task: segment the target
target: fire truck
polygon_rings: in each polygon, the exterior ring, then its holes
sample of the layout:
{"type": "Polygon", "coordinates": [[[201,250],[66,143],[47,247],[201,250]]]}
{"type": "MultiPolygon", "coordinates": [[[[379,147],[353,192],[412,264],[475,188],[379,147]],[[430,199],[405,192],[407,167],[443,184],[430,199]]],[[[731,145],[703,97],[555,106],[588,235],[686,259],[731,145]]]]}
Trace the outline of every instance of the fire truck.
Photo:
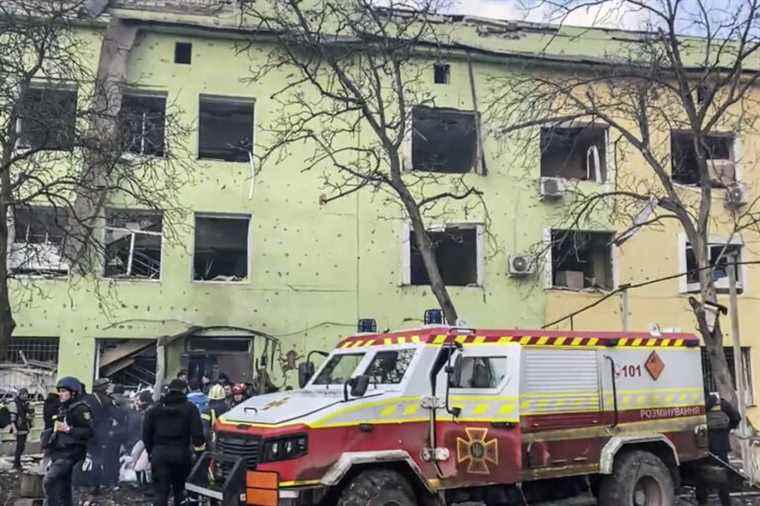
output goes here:
{"type": "Polygon", "coordinates": [[[466,329],[440,326],[390,333],[359,334],[342,340],[316,370],[310,360],[299,367],[301,389],[255,397],[228,412],[216,423],[214,451],[203,455],[196,464],[186,484],[187,490],[215,504],[262,506],[441,506],[478,500],[488,505],[524,504],[535,499],[551,499],[585,483],[597,494],[600,506],[668,506],[674,503],[674,491],[694,463],[709,455],[699,339],[693,335],[677,333],[577,332],[466,329]]]}

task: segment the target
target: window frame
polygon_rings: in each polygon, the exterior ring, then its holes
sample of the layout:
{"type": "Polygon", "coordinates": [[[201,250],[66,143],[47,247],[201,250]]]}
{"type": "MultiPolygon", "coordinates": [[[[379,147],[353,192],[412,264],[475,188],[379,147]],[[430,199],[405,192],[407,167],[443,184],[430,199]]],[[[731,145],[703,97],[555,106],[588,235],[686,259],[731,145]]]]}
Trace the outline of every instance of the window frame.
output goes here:
{"type": "MultiPolygon", "coordinates": [[[[9,231],[8,238],[9,249],[6,253],[9,274],[14,277],[27,278],[44,278],[53,279],[66,277],[70,272],[70,267],[63,254],[63,250],[66,237],[64,234],[62,243],[59,245],[49,242],[47,230],[44,243],[32,243],[28,242],[30,225],[27,225],[25,241],[17,241],[15,210],[8,213],[7,226],[9,231]],[[24,245],[20,248],[29,248],[41,250],[45,248],[55,248],[57,252],[56,255],[62,260],[59,269],[51,269],[51,271],[60,270],[62,273],[50,273],[14,272],[18,267],[13,266],[11,260],[12,251],[15,244],[24,245]]],[[[64,208],[47,205],[28,205],[27,208],[32,209],[51,209],[53,212],[60,211],[66,212],[64,208]]]]}
{"type": "Polygon", "coordinates": [[[197,211],[193,215],[193,247],[190,265],[190,279],[192,283],[205,284],[230,284],[234,285],[251,284],[253,279],[252,258],[253,260],[253,236],[253,231],[252,227],[254,218],[254,214],[244,213],[202,212],[197,211]],[[246,259],[247,273],[246,277],[238,281],[228,280],[196,280],[194,275],[195,269],[195,260],[197,241],[197,218],[226,219],[248,220],[246,247],[246,259]]]}
{"type": "MultiPolygon", "coordinates": [[[[141,147],[140,154],[126,149],[122,152],[122,157],[127,159],[132,158],[148,158],[163,159],[167,157],[167,116],[168,94],[160,91],[138,90],[129,89],[123,93],[123,97],[147,98],[162,99],[164,104],[163,115],[162,155],[145,153],[145,114],[143,113],[143,130],[140,137],[141,141],[141,147]]],[[[123,99],[122,102],[122,110],[120,115],[123,110],[123,99]]]]}
{"type": "MultiPolygon", "coordinates": [[[[70,153],[76,148],[77,124],[79,120],[78,114],[79,96],[80,89],[76,83],[63,81],[61,82],[53,82],[36,80],[32,80],[28,86],[28,90],[48,90],[74,93],[74,113],[72,129],[74,138],[71,147],[67,148],[55,147],[57,148],[49,148],[43,147],[35,148],[29,143],[25,142],[23,130],[23,118],[18,118],[15,125],[16,135],[15,151],[29,151],[34,150],[40,152],[55,152],[70,153]]],[[[23,101],[22,90],[18,89],[20,100],[23,101]]]]}
{"type": "Polygon", "coordinates": [[[539,133],[539,165],[538,170],[540,178],[549,177],[555,177],[563,179],[567,181],[577,181],[581,183],[590,183],[600,185],[609,185],[614,180],[616,172],[615,159],[612,147],[610,132],[610,127],[607,123],[597,122],[562,122],[558,123],[547,123],[540,126],[539,133]],[[563,130],[580,129],[596,129],[603,130],[604,136],[604,165],[601,169],[602,175],[602,179],[582,179],[567,177],[561,175],[553,176],[544,176],[541,169],[544,151],[541,147],[542,137],[542,132],[546,129],[559,129],[563,130]]]}
{"type": "MultiPolygon", "coordinates": [[[[741,167],[742,149],[741,136],[739,132],[728,132],[721,131],[709,133],[708,137],[720,137],[733,139],[729,147],[730,159],[734,165],[734,184],[741,184],[743,180],[741,167]]],[[[699,183],[691,184],[676,181],[673,176],[674,165],[673,140],[673,135],[693,135],[692,130],[676,129],[671,129],[668,134],[670,140],[668,147],[670,155],[669,157],[670,173],[669,177],[673,184],[685,189],[698,190],[700,186],[699,183]]],[[[720,190],[726,186],[711,184],[711,188],[720,190]]]]}
{"type": "Polygon", "coordinates": [[[237,161],[205,157],[201,155],[201,106],[203,101],[227,103],[233,103],[250,105],[252,109],[251,122],[251,153],[255,154],[257,115],[257,102],[255,98],[228,95],[206,94],[202,93],[198,95],[197,107],[198,126],[196,134],[196,159],[201,162],[220,163],[251,163],[251,161],[237,161]]]}
{"type": "MultiPolygon", "coordinates": [[[[594,288],[583,288],[579,290],[574,290],[567,287],[554,286],[554,271],[552,251],[552,231],[565,229],[557,228],[544,228],[544,261],[545,265],[544,274],[544,288],[547,290],[555,290],[570,293],[583,293],[594,292],[609,293],[615,290],[619,287],[619,262],[620,248],[610,243],[610,250],[612,283],[612,287],[608,289],[594,288]]],[[[617,232],[608,229],[600,230],[591,230],[583,229],[576,232],[585,233],[602,233],[611,234],[613,238],[617,232]]]]}
{"type": "MultiPolygon", "coordinates": [[[[128,212],[142,214],[160,214],[161,218],[161,233],[148,231],[132,230],[127,228],[107,226],[108,220],[106,216],[106,224],[104,227],[104,236],[103,259],[101,277],[108,280],[123,282],[145,282],[154,283],[161,282],[164,274],[165,258],[165,253],[164,220],[165,216],[164,213],[158,213],[153,210],[146,209],[124,208],[111,208],[106,210],[122,213],[128,212]],[[130,233],[130,257],[134,254],[135,234],[141,234],[151,236],[158,236],[161,238],[160,245],[161,249],[160,260],[159,274],[157,278],[134,277],[130,275],[126,275],[122,277],[106,275],[106,263],[108,260],[105,241],[105,234],[109,231],[126,231],[130,233]]],[[[130,261],[128,270],[131,270],[131,258],[130,261]]]]}
{"type": "MultiPolygon", "coordinates": [[[[478,222],[458,222],[456,223],[436,224],[426,227],[427,231],[432,232],[445,231],[448,229],[474,229],[476,236],[475,241],[476,253],[476,284],[461,285],[447,285],[447,288],[459,288],[463,289],[472,288],[483,288],[485,285],[485,224],[478,222]]],[[[411,251],[412,247],[410,237],[412,231],[412,227],[410,221],[405,221],[400,228],[401,262],[401,273],[400,286],[418,287],[427,288],[431,285],[416,285],[412,284],[411,259],[411,251]]]]}
{"type": "MultiPolygon", "coordinates": [[[[745,245],[742,238],[738,236],[729,237],[710,234],[708,242],[708,247],[730,245],[739,246],[739,260],[742,261],[743,253],[745,245]]],[[[684,233],[680,233],[678,239],[678,255],[680,272],[685,273],[688,271],[687,249],[692,249],[684,233]]],[[[748,277],[747,266],[742,264],[738,266],[738,276],[736,281],[737,295],[741,296],[748,291],[748,277]]],[[[699,283],[689,283],[686,275],[679,277],[679,292],[683,295],[691,294],[699,292],[699,283]]],[[[720,293],[727,293],[729,290],[729,281],[727,276],[715,281],[715,288],[720,293]]]]}
{"type": "MultiPolygon", "coordinates": [[[[402,165],[402,169],[407,172],[416,172],[438,174],[442,176],[460,176],[468,174],[486,175],[487,171],[485,161],[484,138],[482,130],[482,114],[478,111],[461,109],[454,107],[435,106],[423,105],[418,105],[420,104],[407,107],[407,113],[408,121],[406,133],[400,149],[402,165]],[[414,166],[414,112],[415,108],[423,108],[472,115],[475,129],[475,144],[474,148],[475,152],[472,165],[467,171],[460,172],[434,171],[418,169],[414,166]]],[[[442,85],[432,84],[436,86],[442,85]]]]}

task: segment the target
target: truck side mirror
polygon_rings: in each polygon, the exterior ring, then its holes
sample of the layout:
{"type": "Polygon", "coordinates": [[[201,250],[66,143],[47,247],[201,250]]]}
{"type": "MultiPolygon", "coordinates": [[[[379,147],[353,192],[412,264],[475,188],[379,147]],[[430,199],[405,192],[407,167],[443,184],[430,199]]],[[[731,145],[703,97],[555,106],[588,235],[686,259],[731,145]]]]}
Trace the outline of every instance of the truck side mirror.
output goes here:
{"type": "Polygon", "coordinates": [[[298,365],[298,373],[299,387],[304,388],[309,381],[313,376],[315,372],[315,366],[313,362],[307,361],[308,362],[303,362],[298,365]]]}
{"type": "Polygon", "coordinates": [[[351,393],[350,391],[352,397],[361,397],[365,395],[367,391],[370,381],[370,377],[367,375],[361,375],[351,379],[351,393]]]}

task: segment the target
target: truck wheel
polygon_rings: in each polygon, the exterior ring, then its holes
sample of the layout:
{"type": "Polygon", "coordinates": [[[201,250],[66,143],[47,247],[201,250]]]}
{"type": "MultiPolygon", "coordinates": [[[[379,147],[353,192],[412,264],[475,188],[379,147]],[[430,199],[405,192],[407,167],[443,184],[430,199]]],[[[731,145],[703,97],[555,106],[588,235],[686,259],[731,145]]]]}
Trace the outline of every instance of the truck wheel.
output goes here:
{"type": "Polygon", "coordinates": [[[600,488],[599,501],[599,506],[673,506],[675,498],[674,484],[670,471],[660,458],[649,452],[637,450],[623,453],[615,459],[613,474],[603,477],[600,488]]]}
{"type": "Polygon", "coordinates": [[[344,488],[340,495],[338,506],[418,506],[413,489],[405,478],[395,471],[385,470],[369,470],[360,473],[344,488]]]}

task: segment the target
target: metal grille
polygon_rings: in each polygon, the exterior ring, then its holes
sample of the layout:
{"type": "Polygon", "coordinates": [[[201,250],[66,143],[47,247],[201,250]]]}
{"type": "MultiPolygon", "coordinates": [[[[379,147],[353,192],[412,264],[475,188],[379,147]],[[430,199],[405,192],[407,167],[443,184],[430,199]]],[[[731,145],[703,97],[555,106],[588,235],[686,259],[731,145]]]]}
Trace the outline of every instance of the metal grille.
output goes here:
{"type": "Polygon", "coordinates": [[[5,355],[0,358],[0,362],[23,364],[24,362],[23,356],[28,360],[57,364],[59,355],[59,342],[58,338],[46,338],[25,337],[21,338],[11,338],[9,346],[5,355]]]}
{"type": "Polygon", "coordinates": [[[235,461],[239,458],[243,458],[248,469],[254,469],[259,461],[261,446],[261,437],[229,436],[225,436],[219,435],[216,441],[216,450],[223,458],[221,465],[224,474],[226,475],[231,469],[235,461]]]}

